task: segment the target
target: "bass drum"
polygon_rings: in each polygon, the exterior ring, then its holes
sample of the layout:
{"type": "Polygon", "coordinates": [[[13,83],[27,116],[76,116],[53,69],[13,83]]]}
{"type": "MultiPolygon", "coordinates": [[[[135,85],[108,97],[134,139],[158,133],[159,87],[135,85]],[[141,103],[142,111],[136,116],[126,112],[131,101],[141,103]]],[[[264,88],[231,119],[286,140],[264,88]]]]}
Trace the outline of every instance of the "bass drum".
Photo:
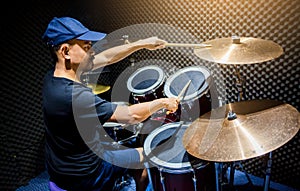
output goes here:
{"type": "Polygon", "coordinates": [[[215,191],[216,185],[214,164],[207,161],[204,161],[196,158],[187,153],[182,143],[182,136],[189,125],[179,123],[175,122],[166,124],[156,129],[147,136],[144,145],[144,152],[150,167],[150,174],[152,181],[152,185],[155,191],[192,191],[196,190],[201,191],[215,191]]]}
{"type": "Polygon", "coordinates": [[[191,80],[191,82],[185,94],[184,94],[177,111],[173,115],[173,121],[185,121],[192,122],[201,115],[207,112],[211,111],[212,108],[218,107],[219,103],[218,97],[215,88],[212,95],[212,87],[213,82],[212,77],[210,71],[206,67],[200,66],[189,66],[191,67],[186,67],[179,70],[175,73],[170,76],[166,81],[164,87],[164,93],[166,97],[177,97],[186,84],[191,80]]]}
{"type": "Polygon", "coordinates": [[[151,66],[146,66],[138,69],[130,76],[127,82],[127,87],[131,94],[129,99],[129,103],[133,104],[145,102],[154,100],[155,99],[165,97],[163,93],[164,84],[166,79],[165,73],[164,73],[163,69],[155,65],[149,65],[151,66]]]}

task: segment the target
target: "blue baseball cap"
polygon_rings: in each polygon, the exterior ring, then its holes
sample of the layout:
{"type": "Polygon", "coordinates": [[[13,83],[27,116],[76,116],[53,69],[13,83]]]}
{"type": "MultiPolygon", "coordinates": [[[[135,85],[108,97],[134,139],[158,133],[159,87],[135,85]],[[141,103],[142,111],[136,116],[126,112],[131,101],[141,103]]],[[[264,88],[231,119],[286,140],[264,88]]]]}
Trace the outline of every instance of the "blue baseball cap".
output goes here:
{"type": "Polygon", "coordinates": [[[69,17],[59,17],[61,18],[54,17],[50,22],[45,32],[42,37],[43,40],[50,46],[55,46],[63,43],[69,40],[74,39],[92,41],[98,41],[104,38],[106,35],[105,33],[95,32],[97,31],[92,31],[87,28],[81,23],[77,20],[73,18],[69,17]]]}

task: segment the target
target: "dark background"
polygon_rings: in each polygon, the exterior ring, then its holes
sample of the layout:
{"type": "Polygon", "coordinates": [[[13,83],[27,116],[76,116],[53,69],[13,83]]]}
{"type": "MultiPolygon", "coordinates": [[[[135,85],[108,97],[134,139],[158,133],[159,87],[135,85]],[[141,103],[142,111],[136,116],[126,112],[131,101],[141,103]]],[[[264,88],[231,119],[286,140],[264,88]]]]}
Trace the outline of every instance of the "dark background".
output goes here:
{"type": "MultiPolygon", "coordinates": [[[[46,47],[40,39],[49,21],[55,16],[70,16],[79,20],[90,29],[109,33],[131,25],[147,23],[160,23],[157,28],[137,27],[139,33],[146,35],[156,33],[167,40],[180,43],[197,43],[217,38],[228,37],[235,35],[271,40],[281,45],[284,50],[284,54],[273,60],[257,64],[243,65],[239,67],[242,77],[246,79],[245,90],[245,99],[273,99],[282,101],[300,109],[300,56],[299,52],[300,30],[300,0],[227,0],[223,1],[185,0],[132,0],[128,1],[106,0],[73,1],[69,0],[28,0],[25,6],[19,2],[12,1],[2,5],[1,18],[1,51],[0,142],[0,190],[14,190],[45,170],[44,165],[43,146],[44,134],[41,106],[41,96],[42,80],[45,73],[51,66],[51,61],[46,47]],[[160,28],[163,23],[173,27],[166,33],[164,27],[160,28]],[[180,28],[183,32],[175,33],[174,29],[180,28]]],[[[225,100],[233,102],[237,100],[237,90],[233,81],[237,79],[234,74],[235,70],[233,65],[221,65],[204,61],[194,56],[189,48],[168,48],[152,53],[145,51],[140,51],[123,60],[120,64],[108,67],[109,77],[103,77],[103,82],[112,86],[119,74],[126,68],[132,66],[133,61],[143,64],[148,64],[147,59],[155,58],[174,65],[179,68],[191,65],[203,65],[209,68],[212,72],[216,82],[220,96],[225,100]]],[[[300,141],[299,132],[294,138],[281,147],[273,151],[272,181],[285,184],[292,187],[299,188],[300,173],[299,153],[300,141]]],[[[265,156],[242,161],[244,167],[248,172],[261,177],[264,177],[265,156]]]]}

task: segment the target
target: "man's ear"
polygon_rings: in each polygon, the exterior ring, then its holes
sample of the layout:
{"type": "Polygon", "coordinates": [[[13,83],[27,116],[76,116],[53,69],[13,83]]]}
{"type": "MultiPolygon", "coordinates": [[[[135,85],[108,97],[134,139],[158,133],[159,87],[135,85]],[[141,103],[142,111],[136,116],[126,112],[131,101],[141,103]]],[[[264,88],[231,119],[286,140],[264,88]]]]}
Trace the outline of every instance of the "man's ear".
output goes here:
{"type": "Polygon", "coordinates": [[[63,44],[61,47],[61,53],[64,58],[69,60],[70,59],[69,52],[69,46],[67,44],[63,44]]]}
{"type": "Polygon", "coordinates": [[[60,49],[60,54],[61,52],[62,57],[64,57],[65,61],[65,66],[66,70],[70,70],[71,68],[71,63],[69,53],[69,46],[67,44],[63,44],[60,49]]]}

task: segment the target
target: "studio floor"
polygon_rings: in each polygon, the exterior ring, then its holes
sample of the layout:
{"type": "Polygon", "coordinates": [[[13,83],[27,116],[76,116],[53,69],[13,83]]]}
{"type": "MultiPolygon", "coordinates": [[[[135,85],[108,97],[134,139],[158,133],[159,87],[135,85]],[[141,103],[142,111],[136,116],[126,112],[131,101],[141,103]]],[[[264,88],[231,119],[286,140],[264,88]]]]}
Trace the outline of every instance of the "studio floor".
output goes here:
{"type": "MultiPolygon", "coordinates": [[[[261,178],[251,175],[248,174],[251,181],[252,182],[249,182],[246,176],[246,174],[240,171],[236,170],[235,172],[234,179],[233,188],[230,188],[224,184],[220,190],[225,191],[263,191],[264,189],[264,182],[263,178],[261,178]]],[[[20,187],[15,191],[49,191],[49,184],[48,186],[49,175],[44,171],[39,175],[28,182],[28,184],[20,187]]],[[[270,184],[268,188],[269,191],[299,191],[298,189],[292,188],[285,185],[270,181],[270,184]]],[[[151,191],[151,189],[147,189],[147,191],[151,191]]]]}

